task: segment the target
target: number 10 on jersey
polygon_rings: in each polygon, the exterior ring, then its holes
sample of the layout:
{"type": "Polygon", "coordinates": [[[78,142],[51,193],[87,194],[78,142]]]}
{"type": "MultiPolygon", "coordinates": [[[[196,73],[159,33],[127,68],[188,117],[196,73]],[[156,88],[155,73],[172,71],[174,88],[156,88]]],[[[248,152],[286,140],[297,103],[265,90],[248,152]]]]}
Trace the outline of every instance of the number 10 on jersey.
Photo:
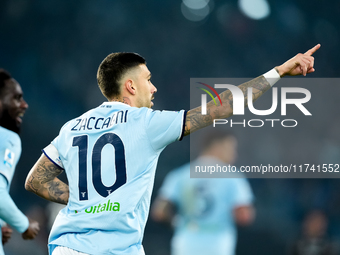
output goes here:
{"type": "Polygon", "coordinates": [[[78,185],[79,191],[79,201],[88,200],[88,188],[87,171],[92,169],[92,180],[93,186],[97,193],[103,197],[107,197],[111,193],[126,183],[126,171],[125,154],[124,145],[120,137],[113,133],[106,133],[100,136],[92,148],[88,148],[88,135],[74,136],[72,146],[74,147],[78,147],[79,175],[78,185]],[[111,143],[115,150],[114,154],[108,159],[112,166],[112,173],[116,172],[116,182],[111,186],[105,186],[102,182],[102,149],[111,143]],[[92,164],[90,168],[88,167],[87,160],[89,155],[92,159],[92,164]]]}

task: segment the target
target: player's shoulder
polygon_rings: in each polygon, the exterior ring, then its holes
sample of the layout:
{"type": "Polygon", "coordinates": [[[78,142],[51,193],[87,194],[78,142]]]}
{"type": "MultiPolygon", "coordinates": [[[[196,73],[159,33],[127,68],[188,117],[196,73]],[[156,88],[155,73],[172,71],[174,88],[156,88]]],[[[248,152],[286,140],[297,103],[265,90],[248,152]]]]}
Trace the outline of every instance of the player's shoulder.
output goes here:
{"type": "Polygon", "coordinates": [[[169,178],[178,178],[189,175],[190,173],[190,164],[189,162],[176,168],[172,170],[168,173],[169,178]]]}
{"type": "Polygon", "coordinates": [[[179,117],[182,120],[185,112],[184,110],[177,111],[167,110],[155,110],[150,108],[142,107],[144,108],[140,108],[140,112],[139,113],[143,115],[147,120],[152,121],[162,122],[165,120],[173,120],[179,117]]]}
{"type": "Polygon", "coordinates": [[[130,107],[126,110],[128,110],[128,117],[131,121],[132,118],[133,120],[139,122],[137,121],[145,122],[146,119],[152,118],[153,114],[156,114],[156,112],[160,112],[150,108],[144,107],[130,107]]]}
{"type": "Polygon", "coordinates": [[[21,140],[18,134],[12,131],[7,129],[0,126],[0,139],[2,142],[0,143],[1,145],[5,145],[5,142],[13,144],[13,146],[19,144],[21,144],[21,140]]]}

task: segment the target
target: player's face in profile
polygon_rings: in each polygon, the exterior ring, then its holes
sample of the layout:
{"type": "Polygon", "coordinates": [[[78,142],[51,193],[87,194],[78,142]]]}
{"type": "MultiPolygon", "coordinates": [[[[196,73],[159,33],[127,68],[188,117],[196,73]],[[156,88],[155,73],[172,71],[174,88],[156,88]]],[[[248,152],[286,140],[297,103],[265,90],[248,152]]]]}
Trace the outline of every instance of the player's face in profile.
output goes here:
{"type": "Polygon", "coordinates": [[[154,97],[154,93],[158,92],[157,91],[156,87],[152,84],[151,79],[151,74],[146,65],[142,64],[138,67],[137,71],[137,75],[135,80],[137,88],[137,94],[136,92],[137,100],[137,107],[146,107],[150,108],[154,105],[152,101],[154,97]]]}
{"type": "Polygon", "coordinates": [[[2,106],[2,115],[0,119],[0,125],[19,134],[20,128],[22,122],[22,118],[25,112],[28,107],[28,105],[23,98],[23,93],[21,88],[17,81],[13,79],[8,79],[10,80],[5,81],[5,86],[1,100],[2,106]]]}

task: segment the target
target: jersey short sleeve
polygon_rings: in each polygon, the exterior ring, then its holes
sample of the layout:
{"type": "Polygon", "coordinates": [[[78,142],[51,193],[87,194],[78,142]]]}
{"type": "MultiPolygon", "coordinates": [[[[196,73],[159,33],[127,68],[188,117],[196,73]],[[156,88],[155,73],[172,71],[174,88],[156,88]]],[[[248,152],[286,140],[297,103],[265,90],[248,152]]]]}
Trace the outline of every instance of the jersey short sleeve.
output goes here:
{"type": "Polygon", "coordinates": [[[64,169],[64,166],[59,155],[59,153],[56,147],[51,143],[42,150],[46,157],[57,166],[63,169],[64,169]]]}
{"type": "Polygon", "coordinates": [[[9,188],[11,182],[15,171],[16,166],[19,160],[21,153],[21,142],[19,136],[15,133],[4,128],[0,127],[0,142],[1,140],[0,147],[0,174],[5,177],[7,181],[8,187],[9,188]]]}
{"type": "Polygon", "coordinates": [[[148,109],[145,120],[146,132],[154,150],[160,150],[169,144],[177,140],[181,140],[183,136],[184,132],[185,119],[186,115],[186,111],[182,110],[178,112],[172,111],[156,111],[148,109]]]}
{"type": "Polygon", "coordinates": [[[244,178],[236,178],[232,180],[236,183],[235,184],[234,189],[235,187],[234,195],[235,193],[234,201],[234,205],[235,207],[244,205],[248,205],[252,203],[254,198],[249,182],[244,178]]]}

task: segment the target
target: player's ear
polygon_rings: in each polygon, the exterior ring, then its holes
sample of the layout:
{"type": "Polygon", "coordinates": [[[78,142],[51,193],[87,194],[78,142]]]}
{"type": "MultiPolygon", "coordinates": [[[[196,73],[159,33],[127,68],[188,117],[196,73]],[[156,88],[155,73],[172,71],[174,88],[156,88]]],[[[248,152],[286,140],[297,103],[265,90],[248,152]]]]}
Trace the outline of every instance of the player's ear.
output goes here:
{"type": "Polygon", "coordinates": [[[133,95],[137,94],[136,93],[136,88],[134,83],[132,79],[127,79],[124,84],[124,86],[129,93],[133,95]]]}

